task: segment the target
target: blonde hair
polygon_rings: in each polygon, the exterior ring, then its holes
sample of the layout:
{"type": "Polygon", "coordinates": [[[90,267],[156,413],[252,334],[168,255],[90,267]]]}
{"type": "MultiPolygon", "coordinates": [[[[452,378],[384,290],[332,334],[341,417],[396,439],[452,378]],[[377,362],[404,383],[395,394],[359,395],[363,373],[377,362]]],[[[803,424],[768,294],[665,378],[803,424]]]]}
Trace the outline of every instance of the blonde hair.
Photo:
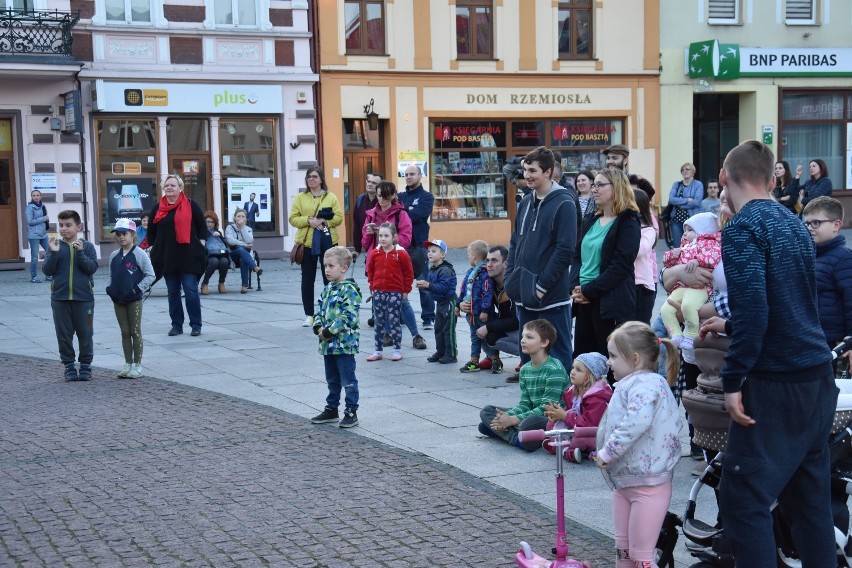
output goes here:
{"type": "MultiPolygon", "coordinates": [[[[627,175],[620,169],[612,167],[600,171],[597,175],[603,175],[612,185],[613,198],[611,207],[613,215],[618,215],[628,209],[633,211],[639,214],[639,209],[635,199],[634,191],[627,175]]],[[[595,215],[602,215],[604,210],[600,207],[596,207],[595,215]]]]}
{"type": "Polygon", "coordinates": [[[483,240],[475,240],[468,245],[467,250],[474,253],[477,259],[484,260],[487,258],[488,250],[488,244],[483,240]]]}
{"type": "Polygon", "coordinates": [[[348,248],[341,246],[333,246],[325,252],[324,259],[331,257],[335,258],[341,266],[350,267],[352,263],[352,253],[348,248]]]}
{"type": "Polygon", "coordinates": [[[608,340],[613,342],[619,354],[627,360],[634,353],[638,353],[644,364],[649,366],[651,370],[656,371],[659,354],[659,348],[661,344],[665,346],[667,355],[666,370],[666,378],[669,385],[673,386],[676,381],[680,366],[680,358],[675,345],[671,340],[658,338],[652,328],[646,323],[634,321],[625,323],[617,328],[609,335],[608,340]]]}
{"type": "Polygon", "coordinates": [[[179,175],[175,174],[168,174],[162,181],[160,185],[161,191],[165,185],[166,181],[170,179],[175,179],[182,193],[184,189],[184,181],[179,175]]]}
{"type": "Polygon", "coordinates": [[[247,218],[247,213],[245,209],[238,207],[237,207],[234,212],[232,218],[232,219],[235,223],[236,217],[239,213],[243,213],[247,218]]]}
{"type": "Polygon", "coordinates": [[[694,164],[690,162],[685,162],[687,163],[682,164],[680,170],[683,170],[684,167],[688,167],[691,171],[693,175],[696,173],[696,168],[694,164]]]}

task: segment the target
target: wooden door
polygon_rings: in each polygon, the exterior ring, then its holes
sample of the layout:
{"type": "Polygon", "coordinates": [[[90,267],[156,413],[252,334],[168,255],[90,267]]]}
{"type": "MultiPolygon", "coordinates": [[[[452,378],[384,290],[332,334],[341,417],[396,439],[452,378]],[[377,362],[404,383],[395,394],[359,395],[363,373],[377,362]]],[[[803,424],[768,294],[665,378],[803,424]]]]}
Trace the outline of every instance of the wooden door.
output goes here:
{"type": "Polygon", "coordinates": [[[365,193],[367,173],[377,173],[387,180],[384,170],[382,157],[379,151],[358,151],[356,152],[344,152],[344,166],[343,170],[344,192],[344,198],[341,204],[344,211],[345,234],[341,233],[341,241],[351,246],[352,242],[353,213],[356,201],[359,195],[365,193]]]}
{"type": "MultiPolygon", "coordinates": [[[[0,157],[0,260],[19,260],[18,236],[19,216],[16,200],[16,193],[14,175],[14,162],[11,153],[1,152],[0,157]]],[[[24,230],[24,239],[26,234],[24,230]]]]}
{"type": "Polygon", "coordinates": [[[202,211],[206,211],[212,208],[212,198],[210,184],[210,173],[209,158],[205,156],[191,155],[182,156],[170,155],[169,160],[171,168],[168,172],[180,175],[184,182],[184,192],[187,196],[198,204],[202,211]]]}

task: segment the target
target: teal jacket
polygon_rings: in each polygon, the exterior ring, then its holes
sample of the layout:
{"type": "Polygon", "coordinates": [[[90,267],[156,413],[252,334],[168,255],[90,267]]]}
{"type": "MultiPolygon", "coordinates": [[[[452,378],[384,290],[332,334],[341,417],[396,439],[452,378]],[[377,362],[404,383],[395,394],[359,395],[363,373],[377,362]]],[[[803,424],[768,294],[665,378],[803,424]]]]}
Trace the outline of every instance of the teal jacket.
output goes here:
{"type": "Polygon", "coordinates": [[[59,240],[59,251],[49,251],[42,269],[45,275],[55,277],[51,283],[51,300],[68,301],[94,301],[93,286],[93,275],[98,268],[96,252],[93,243],[84,240],[82,250],[78,251],[66,242],[59,240]]]}
{"type": "Polygon", "coordinates": [[[314,322],[314,329],[317,333],[321,327],[325,329],[324,333],[320,337],[319,352],[323,355],[356,355],[359,351],[359,324],[361,297],[361,293],[357,284],[351,280],[345,280],[341,282],[329,282],[323,290],[320,296],[314,322]]]}

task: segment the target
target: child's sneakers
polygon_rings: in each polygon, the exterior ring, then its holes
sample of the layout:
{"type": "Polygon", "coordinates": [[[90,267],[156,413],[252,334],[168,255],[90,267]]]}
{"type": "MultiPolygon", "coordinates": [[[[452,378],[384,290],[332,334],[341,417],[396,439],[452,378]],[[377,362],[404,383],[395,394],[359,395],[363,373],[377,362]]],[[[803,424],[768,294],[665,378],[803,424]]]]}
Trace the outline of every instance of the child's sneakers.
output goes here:
{"type": "Polygon", "coordinates": [[[491,374],[498,374],[502,373],[504,365],[501,359],[498,358],[491,360],[491,374]]]}
{"type": "Polygon", "coordinates": [[[685,362],[693,365],[696,363],[694,349],[694,338],[683,335],[678,335],[672,338],[673,343],[680,349],[682,358],[685,362]]]}
{"type": "Polygon", "coordinates": [[[132,365],[131,363],[126,363],[123,367],[116,375],[120,378],[125,378],[127,377],[129,372],[131,371],[132,365]]]}
{"type": "Polygon", "coordinates": [[[311,419],[311,423],[315,424],[319,424],[335,422],[339,421],[339,413],[337,409],[326,406],[321,413],[311,419]]]}
{"type": "Polygon", "coordinates": [[[79,369],[78,380],[83,381],[89,381],[92,379],[92,375],[91,366],[88,364],[82,364],[81,362],[79,369]]]}
{"type": "Polygon", "coordinates": [[[449,356],[445,355],[438,360],[439,363],[443,364],[447,364],[456,363],[457,361],[457,357],[453,356],[449,356]]]}
{"type": "Polygon", "coordinates": [[[478,363],[479,362],[469,361],[459,369],[461,373],[471,373],[480,371],[480,367],[478,363]]]}
{"type": "Polygon", "coordinates": [[[357,416],[357,414],[355,410],[346,409],[344,412],[344,418],[340,421],[338,426],[341,428],[351,428],[357,426],[359,422],[357,416]]]}
{"type": "Polygon", "coordinates": [[[79,377],[75,363],[69,363],[65,365],[64,377],[65,381],[78,381],[79,377]]]}
{"type": "Polygon", "coordinates": [[[133,364],[129,372],[127,373],[126,378],[133,379],[140,378],[142,375],[141,366],[138,364],[133,364]]]}
{"type": "Polygon", "coordinates": [[[383,353],[380,351],[375,351],[372,355],[368,356],[366,360],[370,362],[378,361],[383,359],[383,353]]]}
{"type": "Polygon", "coordinates": [[[391,361],[398,361],[402,360],[403,357],[400,350],[398,349],[394,349],[391,357],[391,361]]]}
{"type": "Polygon", "coordinates": [[[571,449],[567,447],[564,451],[563,456],[567,461],[574,463],[581,463],[583,458],[580,448],[571,449]]]}

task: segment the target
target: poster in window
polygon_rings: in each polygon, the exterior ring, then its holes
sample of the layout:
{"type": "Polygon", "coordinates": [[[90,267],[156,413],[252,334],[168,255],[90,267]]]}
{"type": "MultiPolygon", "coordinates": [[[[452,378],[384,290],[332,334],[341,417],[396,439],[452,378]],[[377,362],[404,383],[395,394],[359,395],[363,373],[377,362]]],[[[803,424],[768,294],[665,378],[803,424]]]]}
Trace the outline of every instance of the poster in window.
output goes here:
{"type": "Polygon", "coordinates": [[[258,213],[255,219],[256,223],[272,221],[272,209],[273,202],[271,192],[271,178],[231,178],[227,180],[228,195],[227,204],[228,220],[232,220],[236,208],[245,208],[251,200],[251,196],[254,195],[254,201],[258,206],[258,213]]]}
{"type": "Polygon", "coordinates": [[[143,212],[149,212],[153,207],[156,201],[156,180],[152,178],[132,177],[134,178],[110,178],[106,179],[107,193],[107,208],[104,231],[109,232],[115,224],[116,220],[120,218],[128,218],[139,223],[143,212]]]}

